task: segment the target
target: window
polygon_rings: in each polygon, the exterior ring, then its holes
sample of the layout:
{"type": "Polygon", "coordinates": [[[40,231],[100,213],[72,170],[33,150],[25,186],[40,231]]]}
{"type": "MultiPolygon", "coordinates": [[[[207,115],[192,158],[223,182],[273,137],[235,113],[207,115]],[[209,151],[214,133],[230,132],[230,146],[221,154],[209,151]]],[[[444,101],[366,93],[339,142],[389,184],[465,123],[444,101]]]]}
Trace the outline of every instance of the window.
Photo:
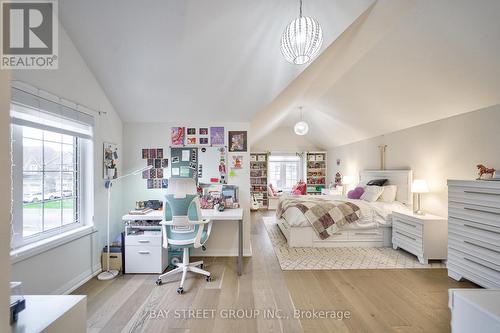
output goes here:
{"type": "Polygon", "coordinates": [[[92,187],[92,151],[91,128],[88,122],[82,122],[69,111],[61,112],[61,106],[56,106],[59,113],[51,112],[49,107],[45,110],[16,102],[13,94],[13,102],[11,106],[12,174],[13,210],[13,231],[12,248],[18,248],[27,244],[55,236],[90,223],[92,214],[90,200],[81,200],[88,197],[92,187]]]}
{"type": "Polygon", "coordinates": [[[271,155],[269,159],[269,171],[268,169],[269,177],[269,181],[275,188],[279,190],[290,191],[298,182],[301,178],[301,157],[294,155],[271,155]]]}

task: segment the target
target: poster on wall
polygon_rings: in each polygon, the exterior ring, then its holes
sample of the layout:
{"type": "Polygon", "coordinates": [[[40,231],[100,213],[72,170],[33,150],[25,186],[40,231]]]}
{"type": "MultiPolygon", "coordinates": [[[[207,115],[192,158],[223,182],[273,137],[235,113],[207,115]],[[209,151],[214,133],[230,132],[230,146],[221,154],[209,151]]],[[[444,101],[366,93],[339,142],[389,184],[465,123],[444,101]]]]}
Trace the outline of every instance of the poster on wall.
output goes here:
{"type": "Polygon", "coordinates": [[[210,127],[210,144],[213,145],[224,145],[224,127],[210,127]]]}
{"type": "Polygon", "coordinates": [[[228,135],[229,147],[229,151],[232,152],[246,152],[247,150],[247,131],[229,131],[228,135]]]}
{"type": "Polygon", "coordinates": [[[231,165],[232,169],[242,169],[243,161],[243,155],[232,155],[232,163],[231,165]]]}
{"type": "Polygon", "coordinates": [[[117,144],[109,143],[104,142],[103,147],[103,178],[107,180],[112,179],[116,179],[118,176],[117,166],[119,161],[118,148],[117,144]]]}
{"type": "Polygon", "coordinates": [[[163,177],[167,176],[163,169],[168,167],[168,159],[164,158],[164,152],[163,148],[143,148],[141,151],[141,155],[147,166],[151,166],[152,168],[148,170],[144,170],[142,173],[142,178],[146,180],[146,187],[149,189],[154,189],[167,188],[164,186],[168,186],[168,181],[163,177]]]}
{"type": "Polygon", "coordinates": [[[180,146],[184,145],[185,135],[185,128],[183,127],[172,127],[171,130],[171,145],[176,146],[180,146]]]}

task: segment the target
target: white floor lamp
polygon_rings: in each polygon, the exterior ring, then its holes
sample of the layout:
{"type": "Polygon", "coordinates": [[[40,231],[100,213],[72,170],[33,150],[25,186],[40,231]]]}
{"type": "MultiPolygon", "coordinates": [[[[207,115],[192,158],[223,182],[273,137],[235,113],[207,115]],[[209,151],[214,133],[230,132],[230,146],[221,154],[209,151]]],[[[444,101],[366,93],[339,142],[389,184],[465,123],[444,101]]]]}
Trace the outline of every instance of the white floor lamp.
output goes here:
{"type": "Polygon", "coordinates": [[[109,260],[110,254],[110,208],[111,190],[113,183],[128,176],[137,175],[143,172],[152,168],[152,165],[139,169],[131,173],[112,179],[106,180],[105,185],[107,189],[107,270],[100,273],[97,277],[100,280],[109,280],[114,278],[120,273],[116,270],[110,270],[109,260]]]}

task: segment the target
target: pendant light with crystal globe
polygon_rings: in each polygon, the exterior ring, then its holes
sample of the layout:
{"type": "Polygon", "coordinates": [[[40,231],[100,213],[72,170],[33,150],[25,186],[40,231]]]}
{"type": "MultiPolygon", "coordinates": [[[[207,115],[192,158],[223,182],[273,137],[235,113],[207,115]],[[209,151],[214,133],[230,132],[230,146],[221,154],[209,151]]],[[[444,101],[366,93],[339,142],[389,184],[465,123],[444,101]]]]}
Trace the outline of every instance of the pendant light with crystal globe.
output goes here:
{"type": "Polygon", "coordinates": [[[307,122],[303,121],[302,107],[303,106],[299,107],[300,113],[300,121],[295,124],[294,129],[295,134],[302,136],[307,134],[309,129],[307,122]]]}
{"type": "Polygon", "coordinates": [[[281,43],[281,51],[285,59],[290,63],[299,65],[306,64],[318,54],[322,44],[323,38],[322,30],[320,25],[316,20],[311,17],[306,16],[302,16],[302,0],[300,0],[300,6],[299,17],[292,21],[286,28],[282,36],[281,43]]]}

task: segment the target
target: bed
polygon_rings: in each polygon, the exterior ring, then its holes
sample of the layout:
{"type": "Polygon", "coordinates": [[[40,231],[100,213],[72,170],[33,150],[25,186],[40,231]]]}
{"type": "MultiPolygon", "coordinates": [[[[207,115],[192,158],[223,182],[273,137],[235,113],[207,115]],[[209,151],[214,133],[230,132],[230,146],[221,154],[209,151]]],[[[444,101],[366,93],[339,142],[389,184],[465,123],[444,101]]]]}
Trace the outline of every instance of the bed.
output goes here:
{"type": "Polygon", "coordinates": [[[389,180],[386,185],[397,185],[396,201],[388,203],[378,201],[371,203],[361,200],[352,200],[337,196],[321,196],[321,199],[341,200],[351,202],[360,208],[361,214],[359,221],[348,224],[341,230],[325,239],[320,239],[304,215],[298,209],[293,207],[286,210],[281,218],[277,218],[277,224],[287,240],[289,247],[388,247],[392,245],[392,211],[404,212],[412,210],[412,195],[411,191],[412,175],[412,170],[366,170],[360,172],[359,179],[362,184],[374,179],[384,178],[389,180]]]}

